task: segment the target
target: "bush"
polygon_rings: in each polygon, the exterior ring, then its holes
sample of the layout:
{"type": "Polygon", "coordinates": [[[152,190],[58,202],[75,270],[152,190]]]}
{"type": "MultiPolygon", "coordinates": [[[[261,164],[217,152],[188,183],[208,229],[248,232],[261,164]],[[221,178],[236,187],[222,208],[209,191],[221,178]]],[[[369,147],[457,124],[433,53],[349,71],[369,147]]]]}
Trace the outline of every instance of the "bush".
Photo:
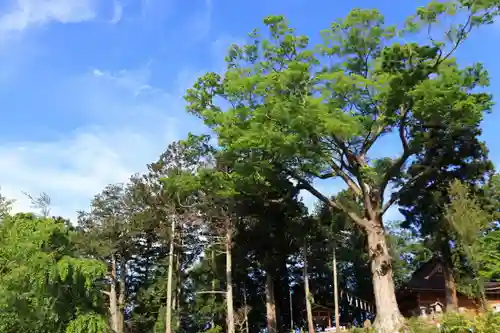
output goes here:
{"type": "Polygon", "coordinates": [[[490,312],[484,314],[478,315],[472,315],[452,314],[446,315],[443,319],[443,332],[450,333],[467,333],[471,332],[478,333],[496,333],[500,332],[500,314],[497,314],[490,312]]]}
{"type": "Polygon", "coordinates": [[[406,324],[405,328],[401,330],[402,332],[415,333],[433,333],[438,332],[438,329],[435,323],[431,323],[430,321],[419,318],[410,318],[406,323],[406,324]]]}
{"type": "MultiPolygon", "coordinates": [[[[412,318],[407,321],[405,325],[400,331],[400,333],[482,333],[500,333],[500,314],[489,312],[481,315],[463,314],[453,313],[455,314],[445,314],[439,319],[440,328],[437,327],[436,323],[419,318],[412,318]]],[[[378,333],[375,329],[371,328],[367,329],[357,328],[349,331],[353,333],[378,333]]]]}

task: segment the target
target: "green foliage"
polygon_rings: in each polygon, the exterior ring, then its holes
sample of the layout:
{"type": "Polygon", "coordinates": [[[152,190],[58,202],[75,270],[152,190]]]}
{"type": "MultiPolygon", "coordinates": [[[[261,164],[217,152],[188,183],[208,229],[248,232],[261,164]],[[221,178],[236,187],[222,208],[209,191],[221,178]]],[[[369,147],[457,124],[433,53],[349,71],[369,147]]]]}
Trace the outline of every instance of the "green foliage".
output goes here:
{"type": "Polygon", "coordinates": [[[223,328],[222,327],[217,325],[217,326],[210,328],[207,330],[203,331],[203,333],[219,333],[223,332],[223,328]]]}
{"type": "Polygon", "coordinates": [[[499,222],[500,220],[500,173],[496,173],[492,175],[488,182],[484,187],[484,199],[486,199],[485,208],[489,213],[490,211],[493,217],[492,220],[499,222]]]}
{"type": "Polygon", "coordinates": [[[477,240],[481,233],[487,229],[491,222],[491,215],[482,209],[476,199],[470,195],[467,187],[463,185],[460,181],[456,180],[450,186],[449,194],[451,203],[445,209],[445,217],[450,227],[457,235],[462,244],[467,247],[467,251],[469,255],[476,253],[478,244],[477,240]]]}
{"type": "Polygon", "coordinates": [[[443,331],[448,333],[465,333],[470,332],[470,328],[475,333],[492,333],[500,331],[500,315],[494,313],[488,312],[488,313],[476,316],[456,314],[448,314],[443,317],[442,323],[443,331]]]}
{"type": "Polygon", "coordinates": [[[413,272],[423,264],[431,259],[434,255],[433,251],[425,246],[424,242],[415,237],[411,231],[400,227],[400,223],[388,224],[389,236],[390,248],[392,252],[395,285],[399,287],[410,279],[413,272]]]}
{"type": "Polygon", "coordinates": [[[480,246],[480,258],[481,266],[479,272],[481,276],[485,279],[490,280],[500,280],[500,229],[496,229],[488,232],[483,236],[479,238],[480,246]]]}
{"type": "Polygon", "coordinates": [[[108,325],[107,321],[103,316],[94,314],[85,314],[87,315],[82,315],[71,321],[67,327],[65,333],[112,333],[108,325]]]}
{"type": "MultiPolygon", "coordinates": [[[[457,314],[459,313],[446,314],[438,319],[440,325],[440,329],[437,328],[436,322],[419,318],[412,318],[406,321],[403,332],[410,333],[434,333],[438,332],[447,333],[468,333],[472,332],[477,333],[496,333],[500,328],[500,315],[489,312],[478,316],[474,316],[467,314],[457,314]]],[[[365,329],[357,328],[351,331],[356,332],[377,333],[376,329],[372,328],[365,329]]]]}
{"type": "Polygon", "coordinates": [[[495,187],[495,183],[498,177],[496,174],[490,183],[485,186],[484,191],[487,201],[485,205],[480,202],[476,196],[470,194],[469,190],[459,182],[455,182],[451,184],[450,189],[451,202],[446,208],[446,218],[452,230],[458,235],[458,239],[463,247],[469,263],[481,277],[490,280],[494,280],[500,278],[500,231],[497,224],[497,216],[498,212],[494,205],[498,197],[495,187]]]}
{"type": "Polygon", "coordinates": [[[7,216],[10,213],[12,204],[14,203],[14,200],[9,199],[0,194],[0,220],[7,216]]]}
{"type": "MultiPolygon", "coordinates": [[[[296,35],[282,16],[267,17],[264,21],[269,30],[269,37],[265,38],[257,33],[251,34],[251,42],[243,46],[232,46],[227,57],[228,69],[223,77],[213,73],[205,74],[187,94],[188,110],[202,118],[218,135],[220,145],[230,152],[243,154],[252,161],[262,166],[276,163],[309,176],[326,175],[332,167],[332,159],[338,159],[349,150],[351,154],[365,154],[376,139],[401,125],[410,141],[408,155],[421,149],[426,131],[432,123],[457,127],[477,124],[482,118],[482,113],[491,109],[491,97],[484,93],[472,93],[473,88],[487,84],[486,72],[479,65],[462,69],[450,58],[442,57],[443,50],[425,45],[391,43],[395,33],[395,27],[385,27],[382,15],[374,10],[353,10],[347,18],[334,23],[331,28],[323,32],[323,43],[310,47],[307,36],[296,35]],[[229,107],[224,109],[214,103],[217,97],[228,101],[229,107]]],[[[381,183],[386,178],[377,176],[375,169],[365,163],[358,171],[347,160],[352,175],[370,183],[381,183]]],[[[394,160],[389,169],[399,167],[394,160]]],[[[332,175],[340,176],[335,167],[332,175]]]]}
{"type": "Polygon", "coordinates": [[[79,314],[87,311],[100,310],[100,292],[94,289],[94,282],[103,276],[105,268],[101,262],[91,259],[75,257],[74,246],[70,241],[70,232],[64,223],[48,218],[37,217],[31,214],[17,214],[5,218],[0,225],[0,265],[2,269],[0,273],[0,306],[1,310],[0,327],[1,332],[11,332],[22,330],[27,332],[46,333],[64,332],[65,327],[79,314]]]}
{"type": "Polygon", "coordinates": [[[464,252],[468,266],[471,270],[469,283],[461,283],[464,285],[468,285],[471,290],[470,294],[484,298],[484,293],[480,276],[489,274],[480,271],[484,271],[483,262],[485,259],[491,261],[491,243],[481,237],[486,233],[491,225],[492,219],[492,215],[485,211],[480,205],[477,199],[469,194],[469,189],[457,180],[450,184],[449,194],[450,196],[450,203],[445,208],[445,218],[449,225],[449,229],[457,235],[458,244],[464,252]]]}

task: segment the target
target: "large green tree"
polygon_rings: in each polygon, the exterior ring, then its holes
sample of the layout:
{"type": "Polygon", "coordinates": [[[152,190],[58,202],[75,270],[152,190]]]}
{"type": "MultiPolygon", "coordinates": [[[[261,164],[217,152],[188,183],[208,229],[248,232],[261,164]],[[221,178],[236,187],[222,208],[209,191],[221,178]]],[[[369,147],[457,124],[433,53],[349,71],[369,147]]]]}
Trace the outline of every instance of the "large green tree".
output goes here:
{"type": "Polygon", "coordinates": [[[353,10],[345,19],[336,21],[322,33],[323,42],[311,46],[307,36],[297,35],[280,15],[264,19],[270,33],[266,38],[257,32],[251,33],[251,40],[247,45],[231,47],[227,59],[227,70],[223,75],[209,73],[200,78],[187,94],[188,111],[198,116],[217,133],[222,150],[236,159],[238,171],[256,174],[267,167],[278,168],[295,180],[300,188],[307,190],[334,209],[342,211],[364,230],[367,236],[377,311],[376,325],[384,331],[393,332],[402,322],[395,296],[391,259],[382,216],[397,198],[385,199],[393,181],[400,179],[407,163],[415,154],[425,149],[425,140],[433,129],[476,125],[491,107],[491,95],[475,91],[476,86],[488,85],[486,71],[479,65],[461,68],[451,55],[467,37],[473,27],[492,22],[492,17],[497,14],[497,4],[492,1],[455,1],[450,2],[432,2],[407,21],[406,28],[398,31],[395,27],[385,25],[383,16],[376,10],[353,10]],[[340,177],[363,202],[363,210],[360,214],[329,198],[316,187],[313,180],[340,177]],[[464,23],[450,28],[443,42],[432,37],[426,42],[403,42],[395,36],[404,35],[406,41],[411,38],[410,34],[424,27],[429,31],[445,16],[465,17],[464,23]],[[399,138],[403,150],[398,158],[370,158],[375,143],[382,137],[391,134],[399,138]]]}

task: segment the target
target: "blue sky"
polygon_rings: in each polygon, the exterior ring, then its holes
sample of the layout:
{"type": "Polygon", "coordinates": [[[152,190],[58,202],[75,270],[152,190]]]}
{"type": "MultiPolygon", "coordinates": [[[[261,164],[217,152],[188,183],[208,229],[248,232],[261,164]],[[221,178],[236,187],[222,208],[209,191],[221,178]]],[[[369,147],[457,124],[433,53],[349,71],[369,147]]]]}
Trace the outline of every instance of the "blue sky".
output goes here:
{"type": "MultiPolygon", "coordinates": [[[[29,204],[22,191],[35,195],[45,190],[52,198],[52,213],[73,217],[76,210],[87,208],[90,198],[107,184],[126,180],[131,173],[143,171],[146,164],[155,160],[170,141],[181,138],[189,131],[199,132],[203,127],[193,118],[184,113],[183,91],[192,84],[197,76],[209,70],[222,70],[224,53],[229,43],[242,41],[253,28],[261,26],[262,18],[271,14],[284,14],[299,32],[315,36],[335,19],[344,16],[353,7],[378,7],[392,24],[400,22],[425,1],[384,1],[256,0],[188,0],[1,0],[0,7],[0,183],[4,195],[17,199],[16,209],[27,209],[29,204]]],[[[492,78],[491,92],[498,91],[500,86],[500,67],[497,60],[500,49],[500,27],[494,25],[477,32],[457,55],[464,65],[481,60],[489,70],[492,78]]],[[[495,142],[496,132],[500,130],[500,115],[492,114],[484,123],[484,135],[496,165],[500,164],[500,145],[495,142]]],[[[378,149],[385,154],[394,155],[399,151],[399,143],[386,140],[378,149]]],[[[336,192],[338,185],[319,184],[323,191],[336,192]]],[[[311,205],[312,198],[305,195],[305,200],[311,205]]]]}

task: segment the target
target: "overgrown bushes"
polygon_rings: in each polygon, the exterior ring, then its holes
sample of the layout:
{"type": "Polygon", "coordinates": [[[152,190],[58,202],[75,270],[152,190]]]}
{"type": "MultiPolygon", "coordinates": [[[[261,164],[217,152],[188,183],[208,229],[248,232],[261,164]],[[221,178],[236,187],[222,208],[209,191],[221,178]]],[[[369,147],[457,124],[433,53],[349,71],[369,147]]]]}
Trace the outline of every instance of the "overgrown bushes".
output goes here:
{"type": "MultiPolygon", "coordinates": [[[[433,321],[416,318],[409,319],[400,333],[434,333],[438,332],[443,333],[500,333],[500,314],[489,312],[481,315],[463,314],[454,313],[444,315],[438,319],[433,321]]],[[[357,328],[351,331],[353,333],[378,333],[374,328],[366,329],[357,328]]]]}

